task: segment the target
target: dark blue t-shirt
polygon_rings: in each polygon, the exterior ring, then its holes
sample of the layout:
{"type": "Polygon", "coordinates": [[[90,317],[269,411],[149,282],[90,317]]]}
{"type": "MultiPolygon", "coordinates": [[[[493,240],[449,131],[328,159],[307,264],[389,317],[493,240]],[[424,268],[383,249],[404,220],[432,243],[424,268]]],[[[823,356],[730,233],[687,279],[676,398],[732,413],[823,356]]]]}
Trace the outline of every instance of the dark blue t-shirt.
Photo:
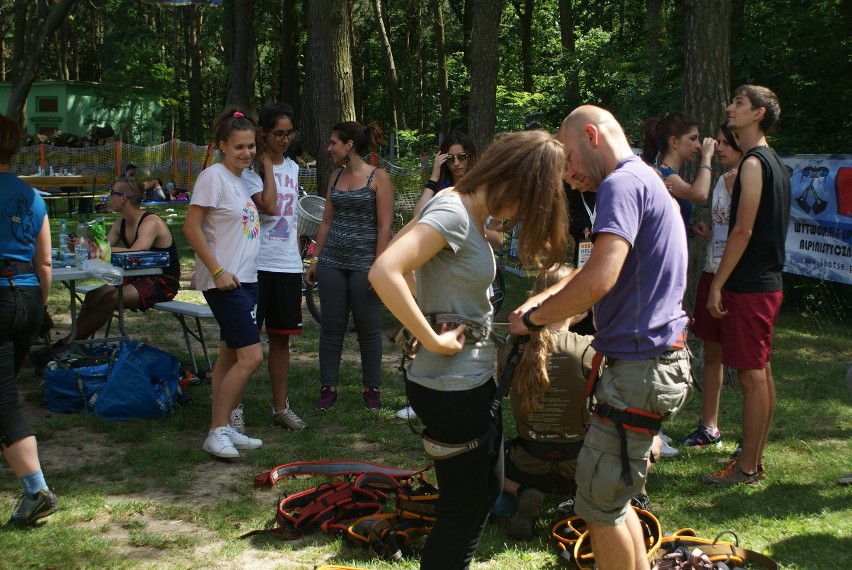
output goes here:
{"type": "Polygon", "coordinates": [[[631,246],[615,285],[594,307],[594,318],[597,331],[593,345],[596,351],[608,356],[628,360],[640,360],[655,357],[666,351],[678,338],[688,321],[682,307],[687,275],[687,244],[682,222],[675,205],[657,173],[637,156],[631,156],[619,162],[614,171],[604,179],[597,191],[593,240],[601,233],[610,233],[625,239],[631,246]]]}
{"type": "MultiPolygon", "coordinates": [[[[694,207],[693,203],[688,200],[674,196],[673,196],[680,208],[680,214],[683,220],[685,230],[689,235],[690,223],[694,207]]],[[[677,173],[673,169],[662,166],[657,166],[658,169],[664,181],[667,177],[677,173]]]]}

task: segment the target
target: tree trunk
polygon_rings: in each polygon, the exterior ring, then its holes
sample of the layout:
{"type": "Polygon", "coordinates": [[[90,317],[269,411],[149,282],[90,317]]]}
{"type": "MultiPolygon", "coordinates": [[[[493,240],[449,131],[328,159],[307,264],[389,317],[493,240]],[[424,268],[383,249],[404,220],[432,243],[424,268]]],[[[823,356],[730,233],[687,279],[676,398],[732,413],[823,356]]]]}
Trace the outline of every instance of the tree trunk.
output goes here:
{"type": "Polygon", "coordinates": [[[483,152],[493,139],[494,133],[496,109],[496,91],[499,62],[498,45],[499,25],[503,2],[499,0],[479,0],[474,11],[471,33],[470,57],[477,64],[470,69],[470,94],[468,134],[476,145],[479,152],[483,152]]]}
{"type": "Polygon", "coordinates": [[[664,16],[665,6],[665,0],[647,0],[648,38],[648,43],[652,65],[652,69],[661,69],[662,57],[662,49],[663,43],[662,39],[665,33],[665,20],[664,16]]]}
{"type": "Polygon", "coordinates": [[[284,0],[283,8],[281,16],[282,24],[282,51],[280,63],[280,83],[281,101],[291,104],[297,117],[301,117],[302,106],[299,95],[300,83],[299,84],[300,75],[298,69],[298,44],[297,27],[300,23],[296,21],[296,0],[284,0]]]}
{"type": "MultiPolygon", "coordinates": [[[[76,0],[60,0],[49,8],[46,16],[39,20],[38,27],[30,42],[25,39],[27,35],[19,39],[18,16],[19,5],[23,5],[22,9],[25,14],[27,2],[19,0],[15,4],[16,16],[15,45],[16,50],[13,54],[13,68],[15,72],[12,82],[10,96],[7,106],[6,115],[15,120],[21,125],[23,131],[26,127],[26,103],[29,91],[34,81],[39,69],[40,58],[50,37],[62,23],[76,0]],[[18,45],[26,46],[22,51],[18,51],[18,45]]],[[[27,33],[27,28],[25,24],[20,34],[27,33]]]]}
{"type": "Polygon", "coordinates": [[[317,192],[324,196],[327,186],[328,178],[333,166],[325,150],[332,126],[340,121],[354,120],[354,106],[352,65],[349,34],[350,24],[347,4],[336,0],[311,0],[308,4],[308,55],[312,64],[306,68],[307,91],[305,99],[313,136],[311,140],[305,140],[306,150],[317,159],[317,192]]]}
{"type": "Polygon", "coordinates": [[[576,52],[572,4],[571,0],[559,0],[560,32],[562,52],[565,60],[565,70],[566,100],[568,107],[566,113],[580,105],[579,75],[577,71],[576,52]]]}
{"type": "Polygon", "coordinates": [[[442,4],[442,0],[433,0],[433,7],[435,22],[435,39],[437,54],[437,64],[440,110],[440,122],[439,133],[446,133],[449,131],[450,101],[448,87],[448,78],[446,60],[445,30],[442,4]]]}
{"type": "Polygon", "coordinates": [[[512,4],[520,21],[521,29],[521,52],[522,74],[522,87],[524,91],[530,93],[533,91],[532,56],[532,22],[534,10],[534,0],[523,0],[524,7],[521,11],[521,0],[512,0],[512,4]]]}
{"type": "Polygon", "coordinates": [[[200,36],[203,22],[203,11],[193,3],[190,7],[188,24],[190,33],[190,42],[187,48],[190,52],[190,63],[188,87],[189,95],[189,133],[191,140],[198,144],[202,144],[206,138],[203,131],[202,108],[202,67],[201,63],[202,59],[200,36]]]}
{"type": "MultiPolygon", "coordinates": [[[[724,119],[724,111],[729,95],[730,73],[730,59],[729,40],[731,17],[731,0],[685,0],[683,5],[684,15],[684,40],[683,111],[698,118],[701,137],[710,136],[715,138],[719,123],[724,119]]],[[[687,293],[684,302],[684,307],[691,312],[695,298],[695,288],[703,266],[705,249],[703,240],[693,238],[690,242],[690,258],[687,293]]],[[[694,219],[708,221],[709,217],[709,202],[695,206],[694,219]]],[[[686,178],[692,180],[697,170],[697,162],[687,166],[686,178]]]]}
{"type": "Polygon", "coordinates": [[[421,135],[425,132],[424,99],[426,81],[423,57],[424,37],[423,28],[416,24],[423,21],[424,10],[429,9],[424,6],[422,1],[418,0],[417,5],[416,23],[409,23],[414,25],[409,25],[409,29],[415,29],[417,34],[416,59],[417,76],[418,80],[417,84],[418,88],[417,97],[417,121],[416,128],[421,135]]]}
{"type": "Polygon", "coordinates": [[[407,129],[401,95],[398,83],[396,67],[390,43],[385,25],[386,16],[383,12],[382,2],[379,0],[372,0],[372,5],[378,29],[380,40],[385,61],[389,94],[391,102],[392,120],[393,131],[403,130],[407,129]]]}
{"type": "Polygon", "coordinates": [[[226,13],[224,31],[225,37],[229,40],[226,46],[230,46],[230,52],[226,58],[229,69],[228,85],[226,103],[232,105],[237,105],[253,113],[256,60],[254,24],[254,0],[225,0],[224,4],[230,7],[230,11],[226,13]]]}

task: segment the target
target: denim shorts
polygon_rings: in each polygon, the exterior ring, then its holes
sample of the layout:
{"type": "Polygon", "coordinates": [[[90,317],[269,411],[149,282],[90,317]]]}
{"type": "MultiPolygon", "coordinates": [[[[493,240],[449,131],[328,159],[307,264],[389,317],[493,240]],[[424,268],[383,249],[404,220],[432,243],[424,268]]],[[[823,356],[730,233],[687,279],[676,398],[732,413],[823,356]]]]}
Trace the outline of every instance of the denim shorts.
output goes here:
{"type": "MultiPolygon", "coordinates": [[[[621,440],[613,423],[594,415],[577,462],[575,512],[589,522],[601,525],[621,525],[628,511],[630,499],[641,491],[647,476],[647,464],[653,439],[649,434],[626,430],[628,456],[633,483],[629,487],[622,476],[621,440]]],[[[597,402],[606,402],[617,409],[634,408],[659,414],[665,420],[677,413],[689,400],[692,390],[690,379],[690,362],[687,350],[680,350],[661,357],[637,361],[617,360],[607,366],[598,383],[595,394],[597,402]]]]}
{"type": "Polygon", "coordinates": [[[232,290],[209,289],[203,292],[206,301],[214,315],[220,328],[220,340],[224,341],[229,349],[238,349],[260,343],[260,337],[256,318],[258,294],[258,283],[242,283],[236,289],[232,290]]]}

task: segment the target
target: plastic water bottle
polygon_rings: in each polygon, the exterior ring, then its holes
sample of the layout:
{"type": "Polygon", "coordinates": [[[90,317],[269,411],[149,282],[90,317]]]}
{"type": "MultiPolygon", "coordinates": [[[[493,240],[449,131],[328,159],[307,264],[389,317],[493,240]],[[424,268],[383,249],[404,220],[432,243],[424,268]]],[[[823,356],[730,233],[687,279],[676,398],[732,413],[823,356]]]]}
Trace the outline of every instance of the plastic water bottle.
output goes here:
{"type": "Polygon", "coordinates": [[[60,227],[58,241],[59,239],[59,260],[63,266],[67,257],[68,251],[68,246],[67,223],[65,219],[60,219],[60,227]]]}
{"type": "Polygon", "coordinates": [[[87,226],[84,220],[80,220],[77,227],[77,237],[75,245],[75,264],[78,269],[82,269],[85,261],[89,259],[90,250],[88,241],[86,237],[87,226]]]}
{"type": "Polygon", "coordinates": [[[54,166],[50,166],[49,171],[49,175],[51,176],[55,176],[54,166]]]}

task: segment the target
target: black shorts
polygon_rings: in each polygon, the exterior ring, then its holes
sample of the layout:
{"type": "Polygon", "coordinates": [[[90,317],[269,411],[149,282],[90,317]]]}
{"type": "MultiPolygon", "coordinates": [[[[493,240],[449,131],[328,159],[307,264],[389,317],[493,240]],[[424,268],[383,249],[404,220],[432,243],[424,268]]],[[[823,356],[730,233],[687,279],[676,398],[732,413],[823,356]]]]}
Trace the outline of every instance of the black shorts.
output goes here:
{"type": "Polygon", "coordinates": [[[267,334],[286,335],[298,335],[302,333],[303,324],[301,307],[302,287],[302,273],[286,273],[263,271],[258,271],[258,283],[259,287],[257,321],[258,329],[262,330],[265,324],[267,334]]]}

